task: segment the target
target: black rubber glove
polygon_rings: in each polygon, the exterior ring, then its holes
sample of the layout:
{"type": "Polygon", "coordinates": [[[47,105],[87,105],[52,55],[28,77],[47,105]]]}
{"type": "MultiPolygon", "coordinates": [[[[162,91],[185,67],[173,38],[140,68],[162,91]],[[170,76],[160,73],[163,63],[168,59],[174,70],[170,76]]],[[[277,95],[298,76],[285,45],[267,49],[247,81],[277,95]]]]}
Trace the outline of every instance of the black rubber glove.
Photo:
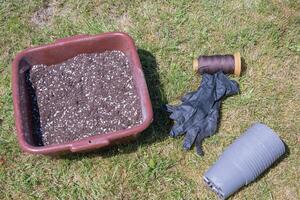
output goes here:
{"type": "Polygon", "coordinates": [[[170,131],[170,135],[174,137],[181,135],[186,134],[185,137],[183,146],[185,150],[189,150],[194,143],[198,154],[203,155],[203,152],[201,148],[201,143],[204,138],[212,135],[216,132],[221,102],[224,97],[236,94],[239,92],[238,82],[228,79],[228,77],[221,72],[219,72],[212,75],[208,74],[204,74],[199,88],[194,92],[189,93],[182,97],[182,104],[177,106],[167,105],[167,111],[173,113],[169,116],[176,122],[170,131]]]}

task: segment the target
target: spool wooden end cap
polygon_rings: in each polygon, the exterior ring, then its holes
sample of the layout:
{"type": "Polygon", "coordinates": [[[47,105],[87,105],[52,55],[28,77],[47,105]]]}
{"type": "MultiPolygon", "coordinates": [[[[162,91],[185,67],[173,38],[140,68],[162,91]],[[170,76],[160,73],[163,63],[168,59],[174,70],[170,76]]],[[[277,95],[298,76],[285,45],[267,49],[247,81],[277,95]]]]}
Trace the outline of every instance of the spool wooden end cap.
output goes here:
{"type": "Polygon", "coordinates": [[[196,57],[193,61],[193,71],[196,72],[198,71],[199,65],[198,60],[196,57]]]}
{"type": "Polygon", "coordinates": [[[234,55],[234,63],[235,61],[234,73],[235,75],[240,76],[241,72],[241,57],[240,52],[236,52],[234,55]]]}

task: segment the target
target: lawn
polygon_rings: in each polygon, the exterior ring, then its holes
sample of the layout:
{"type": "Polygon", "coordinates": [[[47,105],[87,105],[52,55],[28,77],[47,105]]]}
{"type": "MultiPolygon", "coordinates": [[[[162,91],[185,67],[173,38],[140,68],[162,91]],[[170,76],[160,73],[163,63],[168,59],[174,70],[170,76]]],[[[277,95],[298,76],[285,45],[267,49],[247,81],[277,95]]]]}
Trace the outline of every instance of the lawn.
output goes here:
{"type": "Polygon", "coordinates": [[[300,3],[295,0],[218,1],[214,0],[197,1],[183,0],[155,1],[67,0],[55,1],[27,0],[0,0],[0,199],[216,199],[216,195],[207,189],[202,180],[202,175],[214,162],[226,147],[230,144],[254,122],[262,122],[273,128],[287,144],[288,150],[284,158],[253,183],[237,192],[231,199],[281,199],[300,200],[300,3]],[[52,42],[59,38],[80,34],[96,34],[109,31],[126,31],[133,37],[139,49],[139,53],[148,85],[155,115],[153,124],[134,142],[87,154],[69,155],[57,157],[40,156],[25,154],[20,151],[16,138],[13,113],[11,85],[11,64],[16,53],[28,47],[52,42]],[[193,150],[185,152],[182,148],[183,138],[169,138],[168,133],[172,124],[167,115],[160,107],[167,103],[177,103],[182,95],[197,88],[202,77],[192,73],[192,59],[201,54],[220,54],[233,53],[239,50],[247,66],[245,73],[240,77],[231,77],[239,82],[241,93],[225,100],[222,106],[222,113],[218,133],[204,141],[203,148],[206,156],[200,157],[193,150]]]}

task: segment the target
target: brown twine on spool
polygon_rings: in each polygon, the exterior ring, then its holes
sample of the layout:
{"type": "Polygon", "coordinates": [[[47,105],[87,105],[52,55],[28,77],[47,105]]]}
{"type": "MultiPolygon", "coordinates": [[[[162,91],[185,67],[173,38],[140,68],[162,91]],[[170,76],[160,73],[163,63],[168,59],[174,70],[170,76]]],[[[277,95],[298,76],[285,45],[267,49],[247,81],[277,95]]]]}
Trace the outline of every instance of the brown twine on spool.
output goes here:
{"type": "Polygon", "coordinates": [[[241,57],[239,52],[238,52],[233,55],[220,55],[204,56],[200,56],[196,59],[193,62],[193,66],[194,70],[201,74],[207,73],[211,74],[215,73],[219,71],[222,71],[227,74],[234,74],[240,76],[241,70],[241,57]]]}

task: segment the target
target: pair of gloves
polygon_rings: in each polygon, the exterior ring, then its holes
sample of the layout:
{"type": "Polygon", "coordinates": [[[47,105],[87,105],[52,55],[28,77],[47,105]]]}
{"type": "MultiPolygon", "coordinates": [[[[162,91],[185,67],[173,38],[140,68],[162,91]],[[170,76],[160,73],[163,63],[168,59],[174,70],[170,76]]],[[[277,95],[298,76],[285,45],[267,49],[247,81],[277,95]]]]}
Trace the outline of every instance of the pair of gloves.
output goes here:
{"type": "Polygon", "coordinates": [[[221,102],[225,97],[233,95],[239,92],[238,82],[231,80],[221,71],[212,75],[208,74],[204,74],[200,85],[198,89],[183,96],[181,100],[182,102],[181,104],[176,106],[170,105],[166,105],[167,111],[171,113],[170,118],[174,120],[175,123],[170,132],[170,136],[174,137],[185,134],[185,140],[184,138],[183,149],[188,150],[195,144],[197,153],[203,156],[203,152],[201,148],[201,144],[204,138],[212,135],[216,132],[218,123],[219,113],[221,102]]]}

